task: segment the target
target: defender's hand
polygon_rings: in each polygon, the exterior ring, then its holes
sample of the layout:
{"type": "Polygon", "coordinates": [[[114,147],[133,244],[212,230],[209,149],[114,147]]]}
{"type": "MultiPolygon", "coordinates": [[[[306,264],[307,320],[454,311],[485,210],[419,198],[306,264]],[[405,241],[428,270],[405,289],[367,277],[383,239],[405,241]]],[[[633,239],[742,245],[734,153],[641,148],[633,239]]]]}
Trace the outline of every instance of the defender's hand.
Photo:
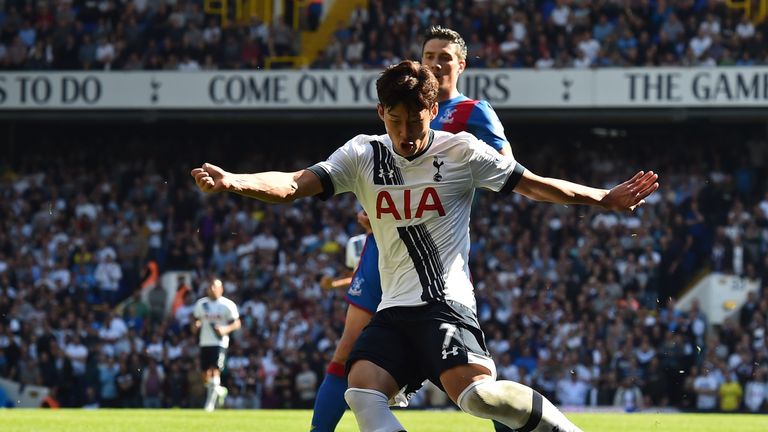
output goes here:
{"type": "Polygon", "coordinates": [[[321,277],[320,283],[320,287],[323,289],[332,289],[333,287],[333,278],[329,276],[325,275],[321,277]]]}

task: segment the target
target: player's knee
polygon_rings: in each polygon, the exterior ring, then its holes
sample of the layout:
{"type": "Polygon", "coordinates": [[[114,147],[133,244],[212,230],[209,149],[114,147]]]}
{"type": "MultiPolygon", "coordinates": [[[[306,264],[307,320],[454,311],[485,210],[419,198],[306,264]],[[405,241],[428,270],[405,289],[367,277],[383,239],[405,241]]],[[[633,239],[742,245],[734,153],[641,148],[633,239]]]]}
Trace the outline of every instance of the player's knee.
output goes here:
{"type": "Polygon", "coordinates": [[[460,395],[457,402],[460,408],[465,412],[477,417],[489,419],[500,419],[504,418],[517,419],[525,419],[530,413],[530,394],[525,395],[521,388],[508,381],[494,381],[490,379],[476,382],[467,387],[460,395]]]}
{"type": "Polygon", "coordinates": [[[344,396],[347,403],[355,415],[359,428],[361,432],[404,432],[403,427],[390,411],[388,403],[388,398],[384,393],[371,389],[353,388],[347,389],[344,396]]]}
{"type": "Polygon", "coordinates": [[[361,399],[365,399],[361,389],[351,387],[346,390],[344,394],[344,398],[347,403],[352,411],[354,412],[356,408],[362,403],[361,399]]]}

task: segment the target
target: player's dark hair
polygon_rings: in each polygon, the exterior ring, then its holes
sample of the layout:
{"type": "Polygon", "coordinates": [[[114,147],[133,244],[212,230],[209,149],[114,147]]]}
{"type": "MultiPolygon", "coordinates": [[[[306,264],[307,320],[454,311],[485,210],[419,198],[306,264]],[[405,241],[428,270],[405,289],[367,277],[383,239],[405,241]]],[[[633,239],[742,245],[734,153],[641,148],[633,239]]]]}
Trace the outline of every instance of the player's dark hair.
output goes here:
{"type": "Polygon", "coordinates": [[[377,80],[376,85],[379,101],[385,109],[390,109],[402,103],[411,111],[419,111],[430,108],[436,103],[439,84],[430,69],[416,61],[405,60],[396,65],[389,66],[380,76],[377,80]]]}
{"type": "Polygon", "coordinates": [[[460,60],[464,61],[467,57],[467,47],[466,43],[459,33],[453,30],[439,26],[431,26],[424,35],[424,41],[422,47],[422,53],[427,42],[433,39],[445,40],[457,46],[457,53],[460,60]]]}

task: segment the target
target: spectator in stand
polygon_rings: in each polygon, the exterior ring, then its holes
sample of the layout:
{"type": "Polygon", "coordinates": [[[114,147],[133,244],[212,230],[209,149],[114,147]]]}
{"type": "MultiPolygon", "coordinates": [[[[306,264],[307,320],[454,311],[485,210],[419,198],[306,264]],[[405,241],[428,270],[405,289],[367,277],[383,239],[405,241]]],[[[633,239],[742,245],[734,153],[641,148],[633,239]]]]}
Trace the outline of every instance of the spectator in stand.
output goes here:
{"type": "Polygon", "coordinates": [[[115,257],[114,253],[109,253],[104,256],[103,261],[99,263],[96,267],[94,276],[97,282],[100,292],[101,301],[110,306],[116,299],[122,277],[123,277],[120,265],[115,262],[115,257]]]}
{"type": "Polygon", "coordinates": [[[751,412],[760,412],[768,409],[768,380],[766,380],[768,373],[765,367],[757,367],[754,374],[746,384],[744,392],[744,402],[745,408],[751,412]]]}
{"type": "Polygon", "coordinates": [[[306,361],[301,363],[300,371],[296,374],[295,381],[295,393],[297,397],[296,407],[302,409],[307,409],[312,408],[316,393],[316,389],[319,383],[317,373],[310,369],[309,365],[306,361]]]}
{"type": "Polygon", "coordinates": [[[705,364],[702,369],[700,374],[694,378],[693,389],[696,395],[696,403],[695,408],[700,411],[713,411],[717,409],[718,405],[718,397],[717,399],[719,385],[718,381],[710,372],[711,365],[705,364]]]}
{"type": "MultiPolygon", "coordinates": [[[[398,58],[416,57],[420,43],[418,36],[430,25],[457,27],[468,41],[492,39],[520,44],[520,49],[478,54],[479,50],[470,49],[470,65],[476,67],[533,67],[546,56],[558,60],[559,67],[583,66],[578,49],[567,55],[560,51],[527,50],[541,34],[553,41],[562,36],[574,48],[585,32],[605,48],[601,56],[585,52],[592,66],[603,67],[619,66],[684,65],[698,66],[763,64],[767,62],[763,26],[753,24],[749,16],[736,8],[716,7],[674,7],[665,2],[656,2],[656,10],[647,2],[639,2],[621,10],[614,2],[587,3],[559,0],[526,6],[489,9],[483,2],[448,2],[437,7],[430,3],[406,4],[371,2],[367,9],[359,7],[353,11],[349,22],[338,21],[335,35],[346,47],[353,34],[358,33],[365,46],[362,54],[342,55],[356,69],[358,64],[368,63],[385,51],[398,58]],[[627,31],[640,43],[637,47],[625,47],[618,53],[612,48],[613,42],[627,37],[627,31]],[[713,51],[702,50],[698,32],[706,33],[711,40],[713,51]],[[693,42],[694,47],[689,56],[686,51],[693,42]]],[[[97,69],[121,70],[194,68],[195,64],[206,70],[263,67],[265,56],[298,55],[297,36],[290,24],[280,16],[268,23],[252,17],[248,22],[234,22],[224,32],[217,17],[206,18],[196,3],[183,6],[141,0],[142,6],[131,3],[105,3],[105,8],[77,7],[70,2],[59,6],[55,19],[48,2],[40,2],[21,11],[10,5],[0,31],[0,68],[42,70],[52,67],[60,70],[97,69]]],[[[315,28],[319,0],[309,5],[310,31],[315,28]]],[[[327,69],[336,57],[333,41],[326,48],[327,69]]]]}
{"type": "Polygon", "coordinates": [[[589,389],[589,385],[580,379],[576,373],[572,371],[566,373],[564,377],[557,383],[557,395],[561,404],[568,406],[584,406],[587,404],[587,400],[589,389]]]}
{"type": "Polygon", "coordinates": [[[186,276],[182,274],[177,276],[177,285],[171,309],[171,314],[176,314],[177,310],[186,304],[186,300],[187,294],[191,292],[190,288],[186,281],[186,276]]]}
{"type": "Polygon", "coordinates": [[[119,363],[119,369],[115,377],[115,381],[117,389],[118,401],[118,406],[125,408],[137,408],[141,406],[140,383],[140,377],[137,376],[137,371],[130,366],[127,359],[121,359],[119,363]]]}
{"type": "Polygon", "coordinates": [[[166,314],[166,307],[168,296],[167,292],[163,287],[162,282],[158,280],[148,294],[148,302],[149,312],[150,328],[154,328],[154,326],[163,322],[166,314]]]}
{"type": "Polygon", "coordinates": [[[727,374],[726,375],[726,382],[721,385],[718,391],[720,403],[720,410],[724,412],[734,412],[740,409],[741,403],[742,403],[743,389],[737,378],[736,373],[732,372],[727,374]]]}
{"type": "Polygon", "coordinates": [[[618,407],[622,407],[625,412],[635,412],[643,408],[643,398],[642,393],[635,379],[631,377],[625,377],[615,394],[613,405],[618,407]]]}
{"type": "Polygon", "coordinates": [[[144,408],[161,408],[162,406],[164,381],[164,372],[161,365],[155,362],[154,359],[150,358],[146,368],[142,371],[141,384],[141,395],[144,408]]]}

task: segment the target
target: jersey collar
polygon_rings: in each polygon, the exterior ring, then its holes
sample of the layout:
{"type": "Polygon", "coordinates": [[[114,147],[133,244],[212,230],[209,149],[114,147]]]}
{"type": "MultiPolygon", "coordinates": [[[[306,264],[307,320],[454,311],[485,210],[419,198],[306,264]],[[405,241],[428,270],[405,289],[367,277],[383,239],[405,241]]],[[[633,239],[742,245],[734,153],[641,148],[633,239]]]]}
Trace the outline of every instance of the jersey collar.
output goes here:
{"type": "Polygon", "coordinates": [[[439,106],[449,105],[454,104],[460,102],[464,100],[469,100],[469,98],[463,94],[459,93],[456,97],[439,102],[439,106]]]}
{"type": "Polygon", "coordinates": [[[427,152],[429,150],[433,143],[435,134],[434,135],[434,130],[430,129],[429,132],[428,145],[420,152],[411,156],[407,157],[402,157],[410,162],[411,162],[427,152]]]}

